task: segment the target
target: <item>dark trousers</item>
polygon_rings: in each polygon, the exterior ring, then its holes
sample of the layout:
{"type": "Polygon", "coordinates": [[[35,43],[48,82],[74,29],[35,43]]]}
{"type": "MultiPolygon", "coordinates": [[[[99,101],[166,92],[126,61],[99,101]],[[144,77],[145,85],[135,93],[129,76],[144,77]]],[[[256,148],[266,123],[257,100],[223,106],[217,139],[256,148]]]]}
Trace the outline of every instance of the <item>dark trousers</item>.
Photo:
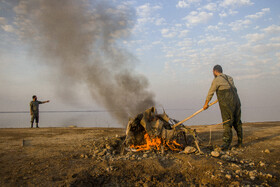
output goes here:
{"type": "Polygon", "coordinates": [[[31,127],[33,127],[34,119],[36,123],[37,126],[39,122],[39,114],[34,114],[34,112],[31,116],[31,127]]]}
{"type": "Polygon", "coordinates": [[[224,143],[228,146],[231,144],[232,140],[232,127],[235,127],[234,128],[237,133],[238,141],[241,145],[243,138],[243,134],[241,116],[241,105],[239,97],[236,90],[230,89],[226,90],[219,90],[217,91],[217,95],[223,121],[231,120],[223,125],[224,129],[223,139],[224,143]]]}

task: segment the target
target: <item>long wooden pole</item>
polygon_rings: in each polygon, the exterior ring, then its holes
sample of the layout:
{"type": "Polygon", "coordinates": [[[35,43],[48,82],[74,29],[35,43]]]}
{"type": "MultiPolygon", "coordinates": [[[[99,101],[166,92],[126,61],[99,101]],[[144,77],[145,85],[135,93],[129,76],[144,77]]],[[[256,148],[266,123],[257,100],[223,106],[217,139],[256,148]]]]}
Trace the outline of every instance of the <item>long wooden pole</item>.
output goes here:
{"type": "MultiPolygon", "coordinates": [[[[178,126],[186,121],[190,119],[204,110],[203,108],[199,110],[190,116],[179,122],[172,127],[173,128],[177,127],[178,126]]],[[[209,107],[217,103],[219,101],[217,100],[215,101],[210,104],[209,103],[209,107]]]]}
{"type": "Polygon", "coordinates": [[[232,120],[230,119],[228,120],[227,120],[221,123],[215,125],[218,125],[216,126],[221,125],[230,121],[232,120]]]}

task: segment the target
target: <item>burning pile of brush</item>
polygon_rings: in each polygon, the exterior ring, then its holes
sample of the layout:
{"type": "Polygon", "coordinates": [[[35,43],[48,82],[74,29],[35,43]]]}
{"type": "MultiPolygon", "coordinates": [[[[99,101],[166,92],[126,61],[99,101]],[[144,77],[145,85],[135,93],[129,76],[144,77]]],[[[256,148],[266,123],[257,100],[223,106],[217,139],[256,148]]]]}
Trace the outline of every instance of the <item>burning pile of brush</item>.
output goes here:
{"type": "Polygon", "coordinates": [[[174,140],[172,141],[166,140],[160,137],[151,138],[147,132],[144,136],[144,142],[146,142],[142,145],[130,145],[130,148],[133,150],[137,151],[152,150],[150,149],[160,150],[164,149],[165,150],[169,149],[175,151],[181,151],[183,147],[182,145],[178,143],[174,140]]]}
{"type": "Polygon", "coordinates": [[[165,112],[162,114],[158,114],[156,109],[153,107],[148,109],[142,113],[138,114],[135,118],[129,120],[126,131],[126,135],[125,144],[127,150],[136,152],[139,151],[153,150],[162,151],[168,150],[177,151],[182,151],[186,146],[190,146],[194,144],[200,150],[198,146],[197,135],[195,130],[188,128],[183,125],[176,126],[176,129],[174,126],[177,121],[168,117],[168,116],[165,112]]]}

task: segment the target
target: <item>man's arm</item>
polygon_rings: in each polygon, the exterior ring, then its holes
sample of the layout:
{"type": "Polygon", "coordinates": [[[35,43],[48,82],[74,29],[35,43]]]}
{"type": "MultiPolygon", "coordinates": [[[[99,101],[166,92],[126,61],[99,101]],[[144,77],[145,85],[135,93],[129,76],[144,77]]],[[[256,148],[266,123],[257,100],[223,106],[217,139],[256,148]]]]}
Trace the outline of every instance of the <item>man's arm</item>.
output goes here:
{"type": "Polygon", "coordinates": [[[208,92],[208,94],[204,105],[203,108],[205,110],[210,106],[208,105],[212,98],[215,92],[218,88],[218,85],[217,85],[215,80],[217,79],[214,79],[208,92]]]}
{"type": "Polygon", "coordinates": [[[42,104],[50,102],[49,100],[45,101],[39,101],[38,100],[39,104],[42,104]]]}
{"type": "Polygon", "coordinates": [[[30,115],[33,115],[32,107],[32,103],[30,103],[30,115]]]}

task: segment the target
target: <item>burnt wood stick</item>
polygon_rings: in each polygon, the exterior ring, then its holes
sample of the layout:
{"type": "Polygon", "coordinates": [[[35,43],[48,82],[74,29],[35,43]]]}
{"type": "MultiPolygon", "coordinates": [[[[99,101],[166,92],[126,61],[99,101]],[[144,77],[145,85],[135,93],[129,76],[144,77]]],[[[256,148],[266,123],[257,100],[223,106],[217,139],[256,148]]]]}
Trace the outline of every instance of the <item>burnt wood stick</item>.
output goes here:
{"type": "Polygon", "coordinates": [[[197,140],[195,140],[195,144],[200,154],[204,154],[201,150],[200,148],[197,140]]]}

